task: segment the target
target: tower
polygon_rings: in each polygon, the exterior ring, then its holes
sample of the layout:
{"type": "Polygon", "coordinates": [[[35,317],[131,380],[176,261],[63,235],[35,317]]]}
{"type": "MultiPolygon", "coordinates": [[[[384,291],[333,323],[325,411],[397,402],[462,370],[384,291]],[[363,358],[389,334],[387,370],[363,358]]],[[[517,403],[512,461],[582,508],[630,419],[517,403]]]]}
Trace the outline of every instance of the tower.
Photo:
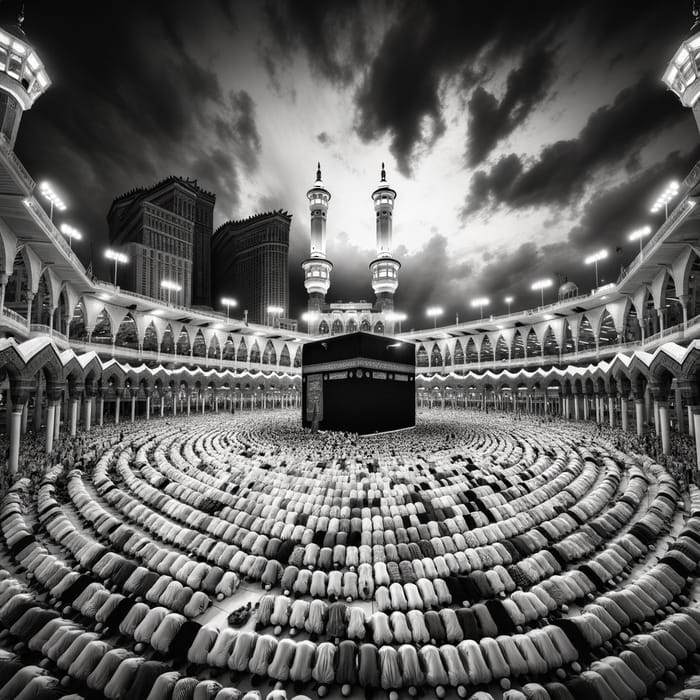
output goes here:
{"type": "Polygon", "coordinates": [[[693,12],[694,22],[689,34],[681,43],[668,65],[663,76],[663,80],[667,87],[677,95],[684,106],[692,109],[699,129],[700,129],[700,81],[698,77],[700,73],[700,11],[697,6],[697,0],[693,4],[693,12]]]}
{"type": "Polygon", "coordinates": [[[401,266],[400,262],[392,257],[392,217],[395,197],[397,193],[387,184],[384,163],[382,163],[380,184],[372,194],[374,205],[376,221],[376,234],[377,256],[369,265],[372,276],[372,287],[376,296],[376,305],[379,311],[391,313],[394,308],[394,294],[398,286],[398,272],[401,266]]]}
{"type": "Polygon", "coordinates": [[[310,257],[302,262],[302,267],[304,271],[304,282],[308,297],[308,311],[313,312],[320,312],[330,285],[330,273],[333,267],[332,262],[326,258],[326,222],[328,203],[332,194],[323,186],[320,163],[317,166],[316,180],[312,188],[308,190],[307,197],[309,201],[310,217],[310,257]]]}
{"type": "Polygon", "coordinates": [[[23,17],[21,13],[15,26],[0,28],[0,132],[13,150],[23,111],[31,108],[35,100],[49,88],[50,81],[42,62],[28,41],[22,27],[23,17]]]}

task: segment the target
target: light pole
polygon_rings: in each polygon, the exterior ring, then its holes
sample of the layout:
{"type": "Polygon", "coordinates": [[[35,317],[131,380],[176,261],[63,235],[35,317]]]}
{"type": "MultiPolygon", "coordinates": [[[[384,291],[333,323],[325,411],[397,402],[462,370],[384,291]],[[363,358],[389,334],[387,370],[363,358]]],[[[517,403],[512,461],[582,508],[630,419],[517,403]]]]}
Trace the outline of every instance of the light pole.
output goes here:
{"type": "Polygon", "coordinates": [[[50,203],[50,220],[53,221],[53,215],[54,207],[60,211],[65,211],[66,206],[62,199],[57,195],[50,184],[46,181],[41,183],[39,187],[41,195],[50,203]]]}
{"type": "Polygon", "coordinates": [[[480,307],[480,319],[483,319],[483,307],[489,304],[490,300],[484,297],[482,298],[476,298],[471,301],[471,307],[480,307]]]}
{"type": "MultiPolygon", "coordinates": [[[[284,314],[284,308],[277,306],[272,305],[267,307],[267,311],[268,315],[272,314],[272,324],[267,324],[274,326],[275,317],[280,317],[283,312],[284,314]]],[[[268,317],[268,322],[270,320],[268,317]]]]}
{"type": "Polygon", "coordinates": [[[506,296],[504,300],[507,305],[508,313],[509,316],[511,312],[511,305],[514,299],[513,296],[506,296]]]}
{"type": "Polygon", "coordinates": [[[403,312],[393,312],[387,315],[387,320],[399,323],[398,324],[398,333],[401,333],[401,323],[407,319],[407,314],[403,312]]]}
{"type": "Polygon", "coordinates": [[[596,289],[599,287],[598,266],[598,262],[603,259],[607,258],[608,254],[606,249],[601,249],[600,251],[587,257],[583,262],[587,265],[593,263],[595,267],[596,289]]]}
{"type": "Polygon", "coordinates": [[[434,320],[434,328],[436,328],[437,317],[443,314],[443,310],[441,307],[429,307],[426,312],[428,316],[432,316],[434,320]]]}
{"type": "Polygon", "coordinates": [[[173,291],[177,292],[181,291],[182,287],[177,283],[173,281],[169,280],[161,280],[161,288],[166,289],[167,291],[167,303],[169,307],[171,300],[171,292],[173,291]]]}
{"type": "Polygon", "coordinates": [[[66,223],[62,223],[60,227],[60,231],[68,238],[69,242],[69,247],[72,251],[72,239],[81,240],[83,235],[78,230],[66,223]]]}
{"type": "Polygon", "coordinates": [[[668,217],[668,203],[678,195],[679,188],[679,184],[677,181],[673,181],[668,184],[666,188],[657,198],[651,209],[651,213],[656,213],[664,208],[666,220],[668,217]]]}
{"type": "Polygon", "coordinates": [[[221,303],[225,305],[227,310],[227,320],[231,319],[230,318],[230,307],[237,307],[238,303],[236,299],[225,297],[221,299],[221,303]]]}
{"type": "Polygon", "coordinates": [[[640,260],[643,256],[643,243],[642,239],[646,236],[650,234],[652,230],[650,226],[644,226],[634,231],[629,234],[629,241],[639,240],[640,260]]]}
{"type": "Polygon", "coordinates": [[[307,328],[307,334],[311,333],[310,332],[310,326],[311,322],[316,320],[319,315],[317,312],[311,311],[307,311],[302,314],[302,320],[306,322],[307,328]]]}
{"type": "Polygon", "coordinates": [[[128,258],[125,254],[115,251],[112,249],[107,249],[105,252],[105,257],[114,261],[114,286],[117,287],[117,267],[119,263],[128,263],[128,258]]]}
{"type": "Polygon", "coordinates": [[[531,289],[536,291],[538,289],[541,293],[541,307],[544,307],[544,289],[552,286],[552,280],[548,278],[544,279],[538,280],[531,285],[531,289]]]}

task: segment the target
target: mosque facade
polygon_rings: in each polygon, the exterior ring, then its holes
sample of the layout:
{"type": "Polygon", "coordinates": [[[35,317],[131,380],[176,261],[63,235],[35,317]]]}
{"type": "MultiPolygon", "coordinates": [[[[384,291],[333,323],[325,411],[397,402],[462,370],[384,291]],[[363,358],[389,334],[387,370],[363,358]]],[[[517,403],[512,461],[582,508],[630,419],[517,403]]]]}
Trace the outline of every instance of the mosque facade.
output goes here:
{"type": "Polygon", "coordinates": [[[398,277],[401,264],[393,255],[393,240],[392,231],[394,203],[398,193],[387,183],[385,166],[382,162],[379,184],[371,194],[374,206],[376,225],[376,256],[369,264],[370,280],[376,301],[327,302],[326,296],[331,286],[333,264],[326,254],[326,223],[331,194],[324,184],[319,162],[314,183],[307,193],[310,213],[310,255],[302,264],[305,286],[308,296],[307,310],[303,317],[306,322],[306,330],[311,335],[334,335],[359,331],[392,335],[398,327],[401,316],[394,310],[394,296],[399,284],[398,277]]]}

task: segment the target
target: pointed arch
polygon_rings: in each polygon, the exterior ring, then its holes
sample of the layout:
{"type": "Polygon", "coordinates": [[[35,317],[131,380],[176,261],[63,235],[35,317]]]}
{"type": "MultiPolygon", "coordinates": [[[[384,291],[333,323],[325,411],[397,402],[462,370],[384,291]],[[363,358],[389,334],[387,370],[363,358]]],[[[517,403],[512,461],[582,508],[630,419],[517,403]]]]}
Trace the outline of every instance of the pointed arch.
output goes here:
{"type": "Polygon", "coordinates": [[[503,335],[499,335],[495,348],[495,358],[497,362],[507,361],[509,358],[508,347],[503,335]]]}
{"type": "Polygon", "coordinates": [[[560,354],[560,348],[553,330],[551,326],[547,326],[542,341],[542,354],[546,357],[558,357],[560,354]]]}
{"type": "Polygon", "coordinates": [[[249,362],[254,363],[261,363],[261,353],[258,342],[256,339],[251,346],[249,358],[249,362]]]}
{"type": "Polygon", "coordinates": [[[567,320],[564,321],[563,336],[563,340],[562,353],[570,353],[575,352],[575,344],[571,326],[567,320]]]}
{"type": "Polygon", "coordinates": [[[476,344],[473,337],[470,337],[466,344],[465,355],[465,360],[466,364],[474,363],[478,363],[479,359],[479,354],[476,347],[476,344]]]}
{"type": "Polygon", "coordinates": [[[295,353],[294,360],[294,367],[301,367],[302,363],[302,347],[303,346],[299,345],[295,353]]]}
{"type": "Polygon", "coordinates": [[[236,358],[238,362],[246,363],[248,360],[248,350],[246,342],[245,337],[242,337],[237,349],[236,358]]]}
{"type": "Polygon", "coordinates": [[[142,341],[142,349],[145,351],[154,352],[158,352],[158,332],[152,320],[146,327],[142,341]]]}
{"type": "Polygon", "coordinates": [[[594,350],[596,346],[595,337],[591,323],[585,314],[583,315],[580,320],[577,345],[579,352],[583,351],[594,350]]]}
{"type": "Polygon", "coordinates": [[[330,331],[327,321],[324,319],[319,323],[319,327],[318,331],[320,335],[327,335],[331,332],[330,331]]]}
{"type": "Polygon", "coordinates": [[[599,343],[599,347],[604,347],[614,345],[618,343],[618,336],[612,316],[606,308],[603,313],[600,320],[600,325],[598,333],[599,343]]]}
{"type": "Polygon", "coordinates": [[[525,344],[520,330],[516,330],[514,334],[511,346],[511,359],[524,359],[525,355],[525,344]]]}
{"type": "Polygon", "coordinates": [[[430,365],[431,367],[442,366],[443,362],[442,354],[439,347],[437,343],[434,343],[431,352],[430,365]]]}
{"type": "Polygon", "coordinates": [[[82,299],[76,305],[69,323],[69,335],[72,340],[87,342],[88,336],[86,325],[86,314],[82,299]]]}
{"type": "Polygon", "coordinates": [[[446,346],[444,352],[444,365],[448,366],[452,364],[452,359],[450,351],[449,346],[446,346]]]}
{"type": "Polygon", "coordinates": [[[479,356],[479,361],[482,363],[493,363],[493,348],[489,337],[485,335],[482,340],[479,356]]]}
{"type": "Polygon", "coordinates": [[[224,344],[222,355],[222,359],[228,361],[234,361],[236,356],[235,351],[235,347],[233,339],[231,335],[228,335],[224,344]]]}
{"type": "Polygon", "coordinates": [[[208,351],[208,358],[219,358],[221,353],[221,345],[218,336],[215,332],[212,336],[208,351]]]}
{"type": "Polygon", "coordinates": [[[357,331],[357,323],[355,319],[354,318],[350,318],[347,322],[346,328],[346,332],[349,333],[353,333],[357,331]]]}
{"type": "Polygon", "coordinates": [[[429,367],[429,360],[428,355],[426,349],[422,343],[418,347],[416,355],[416,366],[421,367],[429,367]]]}
{"type": "Polygon", "coordinates": [[[335,318],[332,323],[331,331],[331,335],[337,335],[343,333],[343,326],[342,322],[339,318],[335,318]]]}
{"type": "Polygon", "coordinates": [[[138,339],[139,341],[138,331],[135,318],[130,311],[123,318],[117,330],[114,343],[116,346],[136,349],[138,346],[138,339]]]}
{"type": "Polygon", "coordinates": [[[111,319],[106,309],[103,308],[97,316],[97,319],[92,334],[92,342],[108,343],[112,343],[112,324],[111,319]]]}
{"type": "Polygon", "coordinates": [[[455,344],[454,351],[454,365],[463,365],[465,360],[464,352],[460,340],[458,339],[455,344]]]}
{"type": "Polygon", "coordinates": [[[291,363],[291,359],[289,349],[287,344],[285,343],[280,354],[279,365],[285,367],[289,367],[291,363]]]}
{"type": "Polygon", "coordinates": [[[269,365],[277,365],[277,354],[274,346],[271,340],[268,340],[265,347],[262,357],[262,363],[269,365]]]}
{"type": "Polygon", "coordinates": [[[177,340],[177,355],[189,355],[191,351],[191,346],[189,333],[186,327],[183,325],[180,330],[177,340]]]}
{"type": "Polygon", "coordinates": [[[639,316],[634,304],[628,303],[626,311],[623,320],[623,327],[622,336],[623,342],[636,342],[641,340],[641,327],[639,321],[639,316]]]}
{"type": "Polygon", "coordinates": [[[50,276],[50,270],[48,267],[44,269],[39,278],[37,291],[32,302],[31,317],[31,322],[35,324],[39,324],[47,326],[50,325],[52,312],[54,307],[53,300],[53,291],[50,276]]]}
{"type": "Polygon", "coordinates": [[[373,331],[376,334],[384,334],[385,330],[383,321],[379,320],[375,323],[373,331]]]}
{"type": "Polygon", "coordinates": [[[370,332],[371,328],[369,320],[367,318],[363,318],[361,321],[360,326],[360,331],[363,332],[370,332]]]}
{"type": "Polygon", "coordinates": [[[203,332],[200,328],[196,333],[193,340],[192,344],[191,353],[193,357],[206,357],[207,352],[207,347],[203,332]]]}
{"type": "Polygon", "coordinates": [[[526,350],[528,358],[540,356],[542,352],[541,344],[533,327],[529,330],[526,341],[526,350]]]}
{"type": "Polygon", "coordinates": [[[161,353],[168,354],[174,354],[175,350],[175,339],[172,327],[169,323],[164,329],[160,345],[160,349],[161,353]]]}

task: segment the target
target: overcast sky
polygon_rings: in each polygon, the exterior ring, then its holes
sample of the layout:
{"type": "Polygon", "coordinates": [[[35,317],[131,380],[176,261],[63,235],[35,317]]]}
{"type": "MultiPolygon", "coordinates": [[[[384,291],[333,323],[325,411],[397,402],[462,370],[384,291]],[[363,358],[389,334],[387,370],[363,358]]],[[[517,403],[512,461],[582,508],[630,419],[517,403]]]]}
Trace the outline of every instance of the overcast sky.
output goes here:
{"type": "MultiPolygon", "coordinates": [[[[328,214],[328,256],[335,264],[327,301],[373,299],[368,268],[376,246],[371,194],[385,160],[389,182],[398,192],[394,213],[394,253],[403,262],[395,305],[409,314],[405,329],[426,327],[425,306],[439,304],[446,308],[442,323],[479,317],[469,302],[478,295],[491,297],[488,313],[505,313],[504,295],[515,296],[514,308],[534,307],[540,300],[529,284],[538,277],[564,275],[587,291],[594,283],[594,271],[581,263],[584,256],[605,246],[611,255],[600,267],[601,282],[613,281],[639,248],[626,235],[641,224],[660,224],[647,210],[669,178],[682,179],[700,156],[694,118],[661,83],[662,70],[691,26],[690,2],[567,2],[419,1],[149,2],[26,2],[24,29],[45,64],[54,85],[23,118],[16,151],[36,180],[49,179],[70,206],[63,218],[83,230],[87,239],[73,246],[86,264],[92,259],[99,275],[109,276],[102,257],[107,240],[106,213],[113,198],[134,186],[147,186],[171,174],[194,177],[217,196],[215,225],[279,207],[293,214],[290,253],[291,313],[300,314],[306,301],[299,264],[308,254],[308,206],[305,194],[313,182],[318,159],[332,197],[328,214]]],[[[19,3],[4,2],[0,11],[6,23],[13,20],[19,3]]]]}

